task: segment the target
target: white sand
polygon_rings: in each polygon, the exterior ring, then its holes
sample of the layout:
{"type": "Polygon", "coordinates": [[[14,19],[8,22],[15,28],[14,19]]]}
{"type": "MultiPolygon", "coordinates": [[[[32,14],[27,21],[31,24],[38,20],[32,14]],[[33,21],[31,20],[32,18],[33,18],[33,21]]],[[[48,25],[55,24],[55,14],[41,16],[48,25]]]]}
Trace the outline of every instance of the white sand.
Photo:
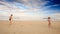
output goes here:
{"type": "Polygon", "coordinates": [[[58,21],[55,22],[53,21],[50,29],[48,26],[48,22],[46,21],[13,21],[13,24],[11,26],[8,21],[0,21],[0,34],[60,34],[60,22],[58,21]]]}

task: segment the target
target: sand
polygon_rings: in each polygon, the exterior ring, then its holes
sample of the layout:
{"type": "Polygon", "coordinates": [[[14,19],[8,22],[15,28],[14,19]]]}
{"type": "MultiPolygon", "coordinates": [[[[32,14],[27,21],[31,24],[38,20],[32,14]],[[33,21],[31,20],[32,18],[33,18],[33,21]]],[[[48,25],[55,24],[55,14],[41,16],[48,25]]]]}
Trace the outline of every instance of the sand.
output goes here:
{"type": "Polygon", "coordinates": [[[0,34],[60,34],[60,21],[56,21],[54,22],[53,20],[50,28],[48,26],[48,22],[46,21],[12,21],[14,22],[10,25],[9,21],[6,21],[0,20],[0,34]]]}

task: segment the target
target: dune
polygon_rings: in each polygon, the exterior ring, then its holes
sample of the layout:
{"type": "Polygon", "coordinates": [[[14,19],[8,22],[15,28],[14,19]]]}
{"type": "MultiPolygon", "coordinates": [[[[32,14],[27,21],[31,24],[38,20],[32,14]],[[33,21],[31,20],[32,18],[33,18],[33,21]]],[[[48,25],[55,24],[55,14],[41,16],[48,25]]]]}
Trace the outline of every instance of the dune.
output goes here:
{"type": "Polygon", "coordinates": [[[51,27],[49,29],[48,25],[48,22],[46,21],[13,21],[11,25],[10,25],[9,21],[4,20],[0,20],[0,34],[60,34],[60,21],[52,21],[51,23],[51,27]]]}

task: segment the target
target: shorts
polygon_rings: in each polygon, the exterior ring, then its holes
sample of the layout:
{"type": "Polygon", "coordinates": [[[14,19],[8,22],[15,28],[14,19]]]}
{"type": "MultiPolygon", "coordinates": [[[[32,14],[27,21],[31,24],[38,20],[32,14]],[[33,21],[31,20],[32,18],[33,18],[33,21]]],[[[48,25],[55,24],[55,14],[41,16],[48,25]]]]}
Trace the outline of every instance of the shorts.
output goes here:
{"type": "Polygon", "coordinates": [[[11,21],[11,19],[8,20],[11,21]]]}

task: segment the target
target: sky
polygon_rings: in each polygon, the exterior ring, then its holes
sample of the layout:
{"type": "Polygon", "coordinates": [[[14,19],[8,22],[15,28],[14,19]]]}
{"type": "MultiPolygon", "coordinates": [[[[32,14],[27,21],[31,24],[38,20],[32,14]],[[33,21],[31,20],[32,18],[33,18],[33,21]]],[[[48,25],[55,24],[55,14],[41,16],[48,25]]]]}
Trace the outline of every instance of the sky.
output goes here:
{"type": "Polygon", "coordinates": [[[59,20],[60,20],[60,0],[0,0],[0,20],[8,20],[10,15],[13,14],[13,20],[41,20],[48,17],[49,15],[52,19],[59,20]]]}

